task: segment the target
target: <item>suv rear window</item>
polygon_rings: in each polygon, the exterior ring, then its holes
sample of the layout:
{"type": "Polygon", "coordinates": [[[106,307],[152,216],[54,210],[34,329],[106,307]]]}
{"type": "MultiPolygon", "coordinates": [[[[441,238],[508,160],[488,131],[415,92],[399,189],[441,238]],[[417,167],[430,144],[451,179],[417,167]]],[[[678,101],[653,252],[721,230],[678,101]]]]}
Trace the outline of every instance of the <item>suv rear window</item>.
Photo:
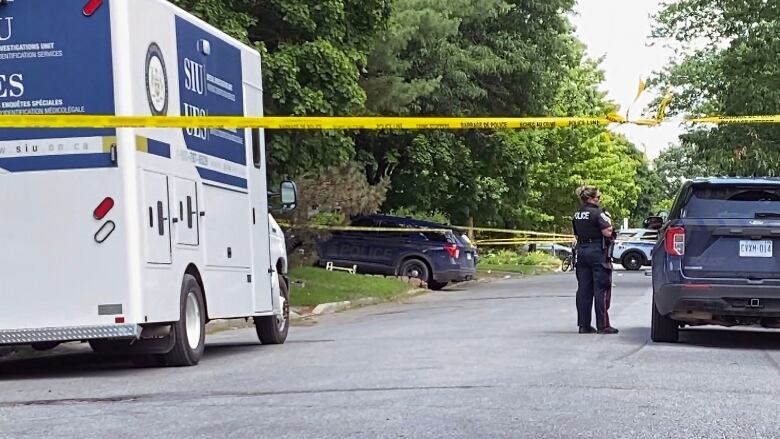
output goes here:
{"type": "Polygon", "coordinates": [[[416,229],[439,228],[437,227],[422,227],[414,224],[392,220],[384,219],[379,223],[379,227],[384,228],[399,228],[408,229],[410,233],[403,233],[388,235],[389,236],[400,237],[404,239],[420,240],[433,242],[448,243],[457,243],[454,237],[446,236],[451,234],[449,233],[445,234],[438,232],[417,232],[416,229]]]}
{"type": "Polygon", "coordinates": [[[766,217],[780,218],[780,187],[740,186],[705,186],[694,188],[691,198],[683,208],[681,214],[681,218],[727,218],[750,219],[766,217]]]}

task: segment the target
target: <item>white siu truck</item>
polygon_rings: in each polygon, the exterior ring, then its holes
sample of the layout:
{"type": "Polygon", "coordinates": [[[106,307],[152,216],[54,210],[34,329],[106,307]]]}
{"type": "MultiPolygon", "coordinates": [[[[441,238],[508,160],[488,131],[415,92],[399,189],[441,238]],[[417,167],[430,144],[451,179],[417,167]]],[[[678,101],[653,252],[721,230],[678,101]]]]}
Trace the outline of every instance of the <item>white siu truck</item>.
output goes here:
{"type": "MultiPolygon", "coordinates": [[[[194,129],[21,129],[0,129],[0,345],[31,345],[41,350],[72,341],[88,342],[96,352],[124,352],[145,363],[174,366],[196,365],[203,355],[206,323],[214,319],[253,318],[261,343],[282,344],[288,333],[288,303],[287,258],[281,231],[269,214],[270,197],[278,207],[293,208],[297,196],[294,182],[284,181],[275,197],[268,196],[264,139],[262,130],[194,129]]],[[[261,116],[264,111],[260,54],[164,0],[0,0],[0,114],[178,115],[261,116]]]]}

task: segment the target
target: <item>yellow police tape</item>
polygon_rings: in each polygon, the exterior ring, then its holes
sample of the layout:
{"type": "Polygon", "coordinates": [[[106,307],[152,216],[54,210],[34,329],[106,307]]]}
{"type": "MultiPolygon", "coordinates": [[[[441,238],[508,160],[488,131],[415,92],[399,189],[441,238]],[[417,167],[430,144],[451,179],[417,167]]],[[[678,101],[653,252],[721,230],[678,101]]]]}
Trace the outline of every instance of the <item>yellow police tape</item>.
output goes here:
{"type": "MultiPolygon", "coordinates": [[[[669,102],[668,98],[663,101],[657,118],[630,120],[616,114],[599,117],[292,117],[280,117],[206,116],[202,117],[182,116],[124,116],[102,115],[48,115],[0,114],[0,128],[176,128],[207,129],[212,128],[286,130],[411,130],[520,129],[565,128],[589,126],[604,126],[612,124],[631,124],[645,126],[656,126],[662,124],[665,117],[665,108],[669,102]]],[[[780,123],[780,115],[764,115],[760,116],[722,116],[696,117],[685,119],[690,123],[735,124],[757,124],[780,123]]]]}
{"type": "Polygon", "coordinates": [[[518,244],[518,243],[522,244],[530,242],[539,243],[553,243],[572,242],[574,239],[566,238],[562,238],[558,239],[552,238],[546,238],[542,239],[534,238],[529,238],[525,239],[499,240],[488,239],[478,240],[477,239],[476,243],[484,245],[502,245],[504,244],[509,245],[518,244]]]}
{"type": "Polygon", "coordinates": [[[458,229],[471,230],[478,232],[501,233],[519,235],[538,236],[542,237],[563,238],[569,238],[573,239],[572,235],[553,233],[545,232],[541,232],[522,230],[492,228],[475,227],[471,228],[466,226],[460,227],[459,225],[458,229]]]}
{"type": "Polygon", "coordinates": [[[324,230],[327,231],[362,231],[371,232],[394,233],[398,233],[402,234],[409,233],[445,233],[450,231],[452,229],[422,228],[395,228],[369,227],[347,226],[306,225],[302,225],[290,226],[282,222],[277,222],[281,226],[296,229],[324,230]]]}
{"type": "Polygon", "coordinates": [[[780,123],[780,115],[761,115],[757,116],[716,116],[692,118],[685,119],[687,122],[696,123],[728,124],[763,124],[780,123]]]}
{"type": "Polygon", "coordinates": [[[452,226],[452,228],[421,228],[381,227],[341,226],[315,225],[311,224],[301,225],[291,225],[280,220],[279,225],[286,228],[330,231],[345,231],[368,232],[405,234],[412,233],[445,233],[455,229],[462,231],[468,231],[510,234],[519,236],[513,238],[499,239],[488,239],[475,241],[475,244],[488,245],[513,245],[531,243],[549,243],[570,242],[575,238],[571,235],[542,232],[507,229],[487,228],[460,226],[452,226]]]}
{"type": "Polygon", "coordinates": [[[212,116],[197,117],[185,116],[123,116],[101,115],[0,115],[0,127],[5,128],[192,128],[221,128],[240,129],[253,128],[275,130],[340,130],[349,129],[382,130],[395,129],[406,130],[449,129],[517,129],[598,126],[626,122],[622,117],[614,114],[602,117],[530,117],[526,118],[496,117],[268,117],[212,116]]]}
{"type": "Polygon", "coordinates": [[[529,241],[516,242],[494,243],[489,243],[478,241],[473,244],[478,247],[515,247],[536,244],[534,245],[545,244],[565,244],[565,241],[538,241],[533,240],[529,241]]]}

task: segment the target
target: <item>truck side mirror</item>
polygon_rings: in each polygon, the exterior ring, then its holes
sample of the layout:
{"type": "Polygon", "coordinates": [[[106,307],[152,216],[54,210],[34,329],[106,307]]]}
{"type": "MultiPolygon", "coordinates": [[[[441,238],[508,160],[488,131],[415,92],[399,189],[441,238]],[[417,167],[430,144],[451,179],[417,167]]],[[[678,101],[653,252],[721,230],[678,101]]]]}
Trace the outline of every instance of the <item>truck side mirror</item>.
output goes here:
{"type": "Polygon", "coordinates": [[[280,183],[280,191],[282,207],[286,210],[291,210],[295,209],[297,202],[297,188],[296,184],[292,181],[287,180],[280,183]]]}

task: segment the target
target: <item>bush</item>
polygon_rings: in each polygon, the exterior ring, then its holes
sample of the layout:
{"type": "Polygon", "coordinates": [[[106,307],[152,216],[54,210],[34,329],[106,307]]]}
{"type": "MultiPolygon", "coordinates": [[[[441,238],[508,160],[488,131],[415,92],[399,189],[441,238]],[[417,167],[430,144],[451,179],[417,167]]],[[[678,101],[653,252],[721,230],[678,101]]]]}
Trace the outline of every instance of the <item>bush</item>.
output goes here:
{"type": "Polygon", "coordinates": [[[346,224],[346,216],[342,213],[323,212],[315,215],[311,218],[311,224],[315,225],[324,226],[340,226],[346,224]]]}
{"type": "Polygon", "coordinates": [[[402,217],[407,217],[419,220],[433,222],[443,224],[449,224],[449,219],[444,213],[437,211],[431,213],[425,212],[420,212],[406,207],[403,207],[392,210],[389,214],[393,216],[402,217]]]}
{"type": "Polygon", "coordinates": [[[557,266],[561,264],[559,259],[545,252],[533,252],[521,255],[514,251],[510,250],[500,250],[496,252],[490,252],[481,256],[480,264],[490,265],[522,266],[557,266]]]}
{"type": "Polygon", "coordinates": [[[349,217],[360,214],[369,214],[377,212],[380,205],[384,202],[390,181],[386,179],[375,185],[370,185],[361,166],[354,162],[343,166],[333,167],[312,171],[308,174],[298,177],[298,203],[296,211],[273,214],[288,223],[285,232],[287,239],[287,250],[293,266],[307,265],[312,259],[316,259],[316,241],[329,238],[328,231],[306,229],[311,224],[326,226],[344,225],[349,217]]]}

